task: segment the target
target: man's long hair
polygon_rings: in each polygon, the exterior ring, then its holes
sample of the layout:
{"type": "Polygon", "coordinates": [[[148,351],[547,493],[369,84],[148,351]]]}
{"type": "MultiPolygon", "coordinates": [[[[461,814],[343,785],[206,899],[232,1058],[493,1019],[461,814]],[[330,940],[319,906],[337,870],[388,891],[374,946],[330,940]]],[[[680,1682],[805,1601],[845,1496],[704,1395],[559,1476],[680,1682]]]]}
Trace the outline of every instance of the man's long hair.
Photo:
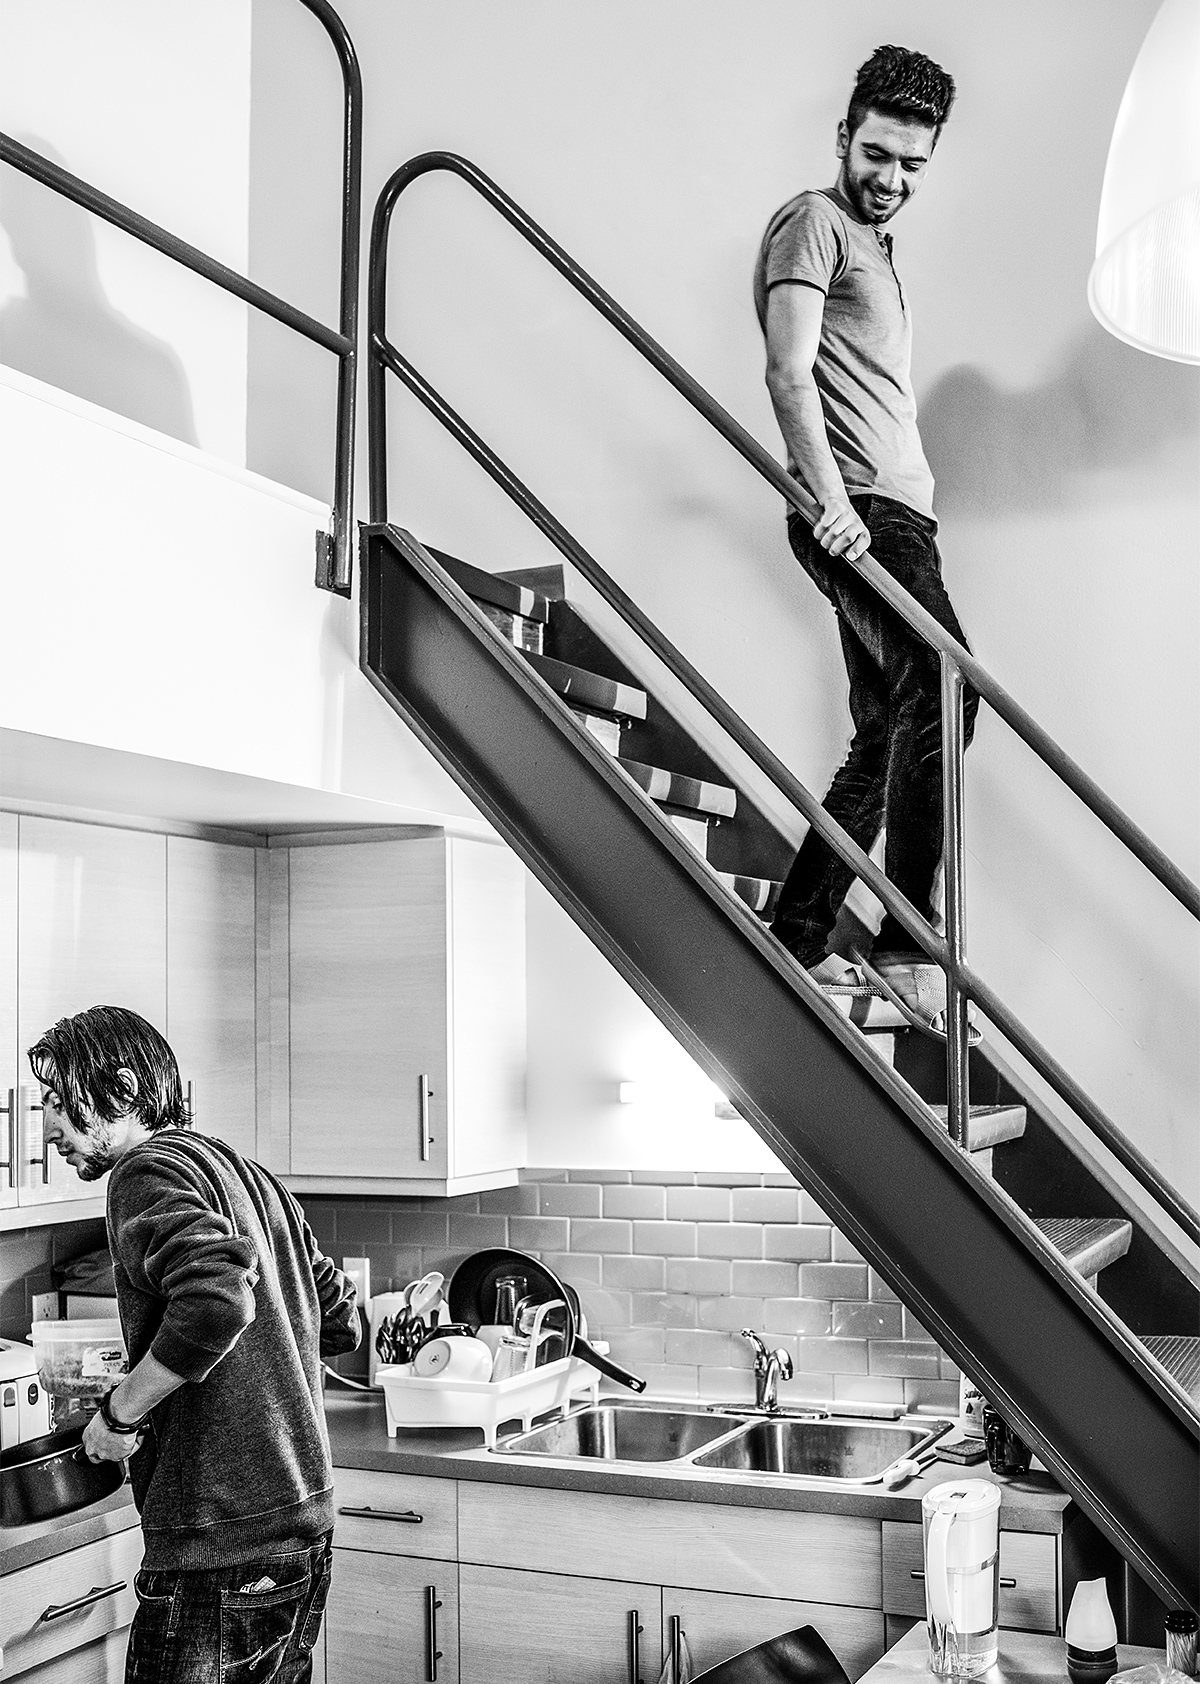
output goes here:
{"type": "Polygon", "coordinates": [[[955,81],[943,68],[924,55],[895,45],[880,45],[859,69],[849,105],[846,121],[851,137],[871,109],[902,121],[917,122],[933,128],[937,137],[949,115],[955,96],[955,81]]]}
{"type": "Polygon", "coordinates": [[[73,1127],[87,1133],[85,1110],[90,1109],[107,1122],[131,1110],[148,1130],[189,1126],[191,1120],[184,1100],[176,1057],[164,1037],[140,1015],[125,1008],[101,1004],[60,1020],[28,1051],[29,1062],[38,1080],[56,1093],[73,1127]],[[136,1094],[132,1094],[119,1072],[127,1069],[136,1080],[136,1094]]]}

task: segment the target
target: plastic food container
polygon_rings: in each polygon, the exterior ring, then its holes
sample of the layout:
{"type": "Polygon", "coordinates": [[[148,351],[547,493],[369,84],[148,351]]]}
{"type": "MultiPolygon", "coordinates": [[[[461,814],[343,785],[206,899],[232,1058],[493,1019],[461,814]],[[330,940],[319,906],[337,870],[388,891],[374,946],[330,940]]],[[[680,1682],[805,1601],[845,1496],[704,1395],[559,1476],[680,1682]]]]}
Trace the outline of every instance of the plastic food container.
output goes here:
{"type": "Polygon", "coordinates": [[[119,1321],[115,1319],[35,1322],[30,1331],[42,1389],[58,1398],[98,1399],[115,1387],[127,1369],[127,1358],[119,1321]]]}

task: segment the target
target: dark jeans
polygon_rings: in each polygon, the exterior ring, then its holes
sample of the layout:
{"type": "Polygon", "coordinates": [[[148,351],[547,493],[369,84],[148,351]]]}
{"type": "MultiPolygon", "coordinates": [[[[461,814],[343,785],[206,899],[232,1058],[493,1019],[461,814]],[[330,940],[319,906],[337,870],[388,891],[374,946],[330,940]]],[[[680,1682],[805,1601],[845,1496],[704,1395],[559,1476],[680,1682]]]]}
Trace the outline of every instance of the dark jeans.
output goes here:
{"type": "MultiPolygon", "coordinates": [[[[835,609],[849,683],[849,707],[854,729],[851,747],[822,804],[866,853],[886,824],[885,874],[927,918],[937,916],[932,903],[942,852],[940,658],[862,579],[851,566],[821,549],[801,516],[789,516],[789,539],[798,560],[835,609]]],[[[934,523],[894,500],[873,496],[851,500],[871,535],[871,555],[958,640],[967,643],[943,584],[934,523]]],[[[819,963],[854,874],[810,827],[784,885],[771,930],[807,968],[819,963]]],[[[914,941],[889,913],[874,944],[876,953],[913,951],[914,941]]],[[[979,697],[967,686],[964,693],[965,738],[971,742],[979,697]]]]}
{"type": "Polygon", "coordinates": [[[138,1603],[131,1629],[125,1672],[125,1684],[307,1684],[329,1587],[332,1561],[331,1533],[306,1550],[209,1571],[141,1571],[134,1580],[138,1603]],[[273,1588],[253,1589],[263,1579],[274,1580],[273,1588]]]}

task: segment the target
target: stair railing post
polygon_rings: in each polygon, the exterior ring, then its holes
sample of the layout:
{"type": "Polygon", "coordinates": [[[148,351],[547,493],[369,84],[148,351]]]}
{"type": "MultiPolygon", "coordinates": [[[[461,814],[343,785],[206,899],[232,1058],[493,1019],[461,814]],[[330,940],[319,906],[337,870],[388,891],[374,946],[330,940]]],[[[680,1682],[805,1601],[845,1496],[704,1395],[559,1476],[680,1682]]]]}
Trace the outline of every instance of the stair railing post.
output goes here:
{"type": "Polygon", "coordinates": [[[942,760],[943,786],[943,848],[947,960],[947,1094],[949,1135],[956,1145],[965,1149],[968,1140],[969,1102],[968,996],[960,983],[961,969],[965,963],[965,830],[964,797],[965,742],[962,673],[951,654],[941,653],[942,760]]]}

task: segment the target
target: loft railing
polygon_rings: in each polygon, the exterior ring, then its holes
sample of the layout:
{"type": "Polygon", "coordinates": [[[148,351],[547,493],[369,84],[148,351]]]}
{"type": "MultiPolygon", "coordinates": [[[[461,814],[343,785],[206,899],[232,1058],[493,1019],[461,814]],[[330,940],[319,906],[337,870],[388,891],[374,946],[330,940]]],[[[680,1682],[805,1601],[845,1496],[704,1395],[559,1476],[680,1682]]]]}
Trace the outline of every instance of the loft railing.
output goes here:
{"type": "Polygon", "coordinates": [[[948,1000],[947,1066],[949,1135],[964,1148],[969,1115],[968,1002],[973,1000],[1189,1238],[1200,1243],[1200,1216],[966,962],[963,688],[966,681],[1188,911],[1200,919],[1200,890],[1011,696],[966,648],[955,640],[868,552],[851,564],[940,657],[942,677],[946,936],[942,937],[648,617],[390,341],[386,331],[387,254],[392,216],[401,193],[418,177],[437,171],[455,173],[483,198],[571,283],[812,526],[820,514],[818,505],[769,453],[498,186],[468,159],[439,150],[413,157],[390,177],[374,208],[369,264],[367,385],[371,523],[387,523],[386,373],[395,374],[565,556],[870,889],[946,975],[948,1000]]]}
{"type": "Polygon", "coordinates": [[[316,586],[346,596],[350,594],[353,561],[352,522],[361,218],[362,88],[359,64],[347,29],[328,0],[299,0],[323,26],[337,53],[343,79],[344,111],[339,324],[335,329],[312,317],[5,134],[0,134],[0,160],[15,168],[335,354],[339,362],[336,403],[335,454],[331,533],[317,532],[316,586]]]}

